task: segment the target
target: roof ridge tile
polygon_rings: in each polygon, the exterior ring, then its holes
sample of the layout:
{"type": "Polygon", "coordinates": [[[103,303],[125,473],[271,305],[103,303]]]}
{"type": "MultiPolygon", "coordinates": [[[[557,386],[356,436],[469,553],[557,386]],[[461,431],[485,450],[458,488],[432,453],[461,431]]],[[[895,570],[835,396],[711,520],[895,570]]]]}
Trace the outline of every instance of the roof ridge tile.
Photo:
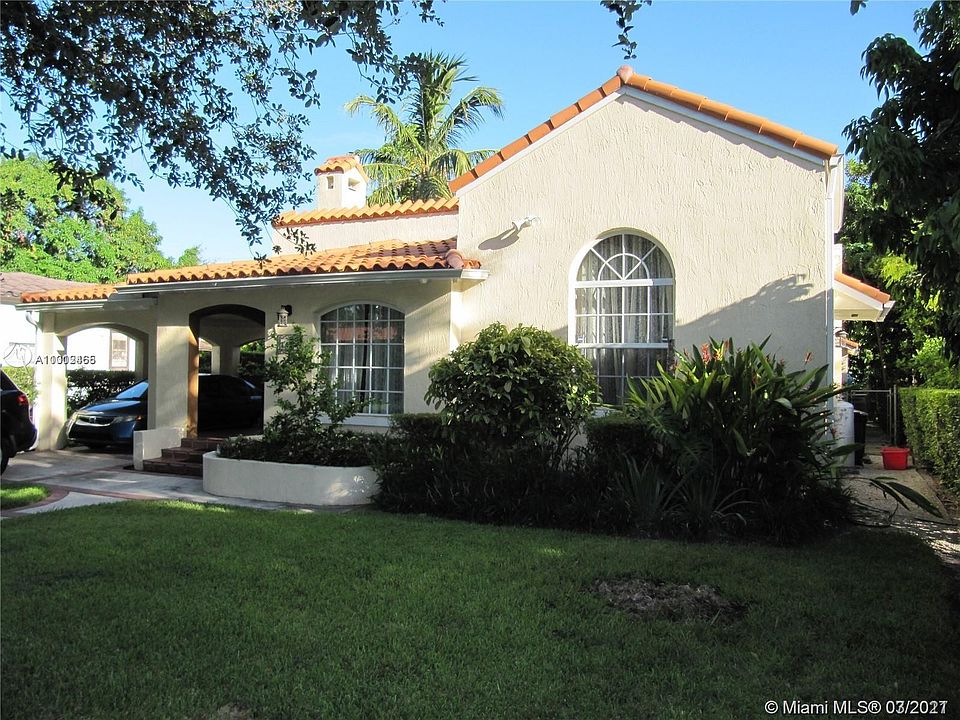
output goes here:
{"type": "Polygon", "coordinates": [[[632,67],[625,65],[620,67],[615,75],[597,88],[551,116],[545,121],[502,148],[483,161],[448,183],[450,190],[455,193],[560,127],[604,98],[626,86],[653,95],[663,98],[746,129],[790,147],[827,159],[836,154],[838,150],[836,145],[804,134],[791,128],[690,91],[654,79],[649,76],[636,74],[632,67]]]}

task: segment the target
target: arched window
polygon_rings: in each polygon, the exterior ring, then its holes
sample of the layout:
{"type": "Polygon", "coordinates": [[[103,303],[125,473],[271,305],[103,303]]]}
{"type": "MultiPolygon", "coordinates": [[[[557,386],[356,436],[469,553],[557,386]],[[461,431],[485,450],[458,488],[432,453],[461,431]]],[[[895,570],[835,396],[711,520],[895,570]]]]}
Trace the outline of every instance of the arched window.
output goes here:
{"type": "Polygon", "coordinates": [[[384,415],[403,412],[404,350],[404,316],[398,310],[379,304],[351,304],[334,309],[321,316],[319,325],[320,349],[331,354],[330,374],[339,382],[338,396],[344,401],[355,395],[365,399],[364,413],[384,415]]]}
{"type": "Polygon", "coordinates": [[[635,234],[622,233],[602,239],[587,252],[578,269],[574,286],[574,314],[575,342],[593,363],[605,402],[622,403],[626,390],[626,378],[655,375],[657,361],[666,365],[673,336],[674,320],[674,281],[670,263],[665,253],[651,240],[635,234]]]}

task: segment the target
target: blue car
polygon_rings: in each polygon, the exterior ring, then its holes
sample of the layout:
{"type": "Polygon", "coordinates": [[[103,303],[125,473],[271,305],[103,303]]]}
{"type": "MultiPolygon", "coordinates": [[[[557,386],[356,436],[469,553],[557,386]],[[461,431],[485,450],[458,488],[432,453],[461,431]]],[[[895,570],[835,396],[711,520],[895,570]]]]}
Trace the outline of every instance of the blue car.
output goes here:
{"type": "Polygon", "coordinates": [[[70,441],[94,447],[100,447],[108,445],[132,445],[134,431],[146,429],[148,385],[147,381],[141,381],[108,399],[87,405],[75,413],[68,425],[67,436],[70,441]]]}
{"type": "MultiPolygon", "coordinates": [[[[87,405],[75,413],[68,424],[67,436],[70,441],[92,447],[103,447],[109,445],[132,445],[134,431],[147,429],[148,382],[144,380],[107,399],[87,405]]],[[[263,392],[246,380],[232,376],[202,374],[199,378],[198,409],[198,425],[200,430],[231,429],[255,430],[263,419],[263,392]]]]}

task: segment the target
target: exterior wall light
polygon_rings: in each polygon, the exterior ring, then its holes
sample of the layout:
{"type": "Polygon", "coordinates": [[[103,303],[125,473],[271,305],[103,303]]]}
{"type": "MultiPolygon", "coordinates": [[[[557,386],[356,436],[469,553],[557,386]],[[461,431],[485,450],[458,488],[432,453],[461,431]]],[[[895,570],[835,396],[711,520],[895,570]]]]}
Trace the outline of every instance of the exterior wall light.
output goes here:
{"type": "Polygon", "coordinates": [[[281,327],[287,327],[289,318],[293,313],[293,309],[291,305],[281,305],[277,313],[277,325],[281,327]]]}
{"type": "Polygon", "coordinates": [[[512,227],[513,231],[518,233],[523,229],[540,223],[540,218],[533,215],[528,215],[526,217],[512,221],[512,227]]]}

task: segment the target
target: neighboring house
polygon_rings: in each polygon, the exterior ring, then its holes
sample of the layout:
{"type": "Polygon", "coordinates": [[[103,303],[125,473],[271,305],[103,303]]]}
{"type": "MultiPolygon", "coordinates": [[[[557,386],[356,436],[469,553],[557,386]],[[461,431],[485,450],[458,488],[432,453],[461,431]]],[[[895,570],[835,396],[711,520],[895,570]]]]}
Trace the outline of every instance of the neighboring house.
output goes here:
{"type": "MultiPolygon", "coordinates": [[[[317,209],[284,213],[274,223],[279,254],[262,263],[250,260],[136,274],[120,285],[24,294],[22,306],[40,312],[44,352],[58,348],[75,329],[93,324],[117,324],[145,343],[151,394],[149,427],[194,430],[196,424],[198,344],[201,337],[217,348],[213,372],[233,372],[240,344],[267,335],[282,314],[316,335],[330,352],[344,393],[361,393],[368,403],[355,424],[385,426],[389,412],[427,410],[424,399],[430,365],[494,321],[539,326],[579,346],[593,362],[607,402],[622,398],[626,377],[649,374],[673,351],[732,336],[738,344],[770,338],[768,349],[798,368],[807,362],[839,369],[837,323],[845,319],[880,319],[889,307],[889,297],[843,274],[834,257],[834,237],[842,222],[843,162],[834,145],[723,104],[638,75],[627,68],[451,183],[452,199],[365,206],[367,177],[355,156],[332,157],[317,169],[317,209]]],[[[44,368],[40,383],[41,446],[55,445],[63,421],[58,368],[44,368]]],[[[266,414],[274,403],[267,393],[266,414]]]]}
{"type": "MultiPolygon", "coordinates": [[[[93,284],[51,278],[22,272],[0,272],[0,362],[5,366],[36,366],[39,357],[37,347],[40,332],[37,325],[39,314],[36,310],[17,308],[23,294],[90,287],[93,284]]],[[[84,330],[79,330],[70,336],[68,346],[64,348],[67,369],[111,370],[137,370],[137,344],[124,333],[104,327],[95,327],[84,330]]]]}

